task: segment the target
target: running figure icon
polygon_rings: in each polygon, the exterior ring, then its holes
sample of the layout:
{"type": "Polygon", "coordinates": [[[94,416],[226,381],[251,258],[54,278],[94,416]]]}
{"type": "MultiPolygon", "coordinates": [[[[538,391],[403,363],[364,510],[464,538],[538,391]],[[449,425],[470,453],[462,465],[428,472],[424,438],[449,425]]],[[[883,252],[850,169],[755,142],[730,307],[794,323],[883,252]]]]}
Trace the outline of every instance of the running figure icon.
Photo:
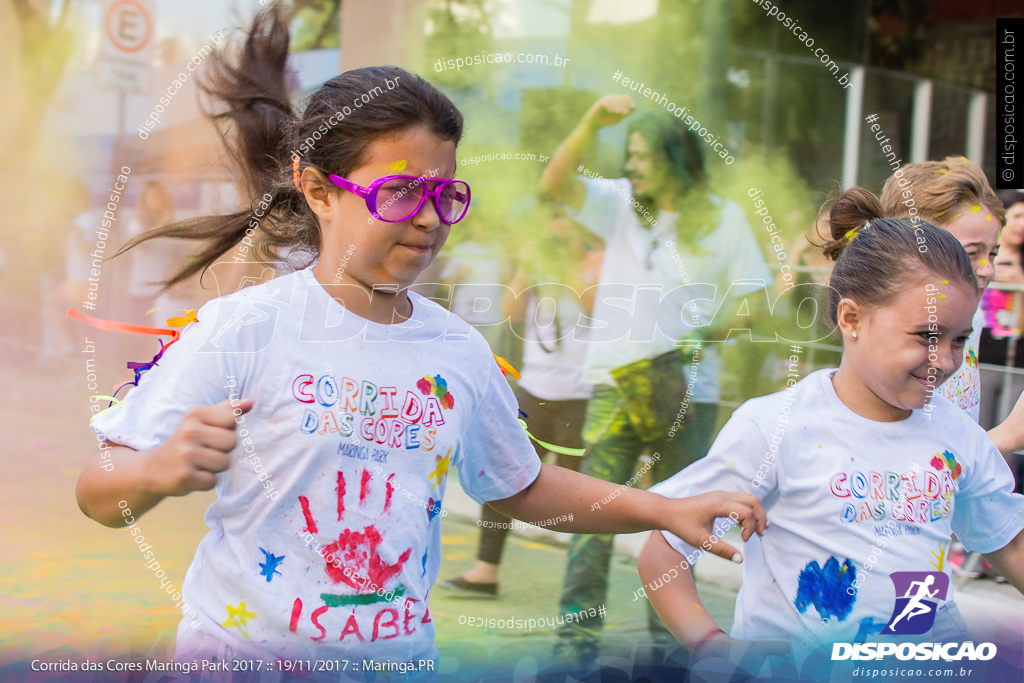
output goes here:
{"type": "Polygon", "coordinates": [[[895,572],[889,575],[894,584],[896,599],[889,622],[882,631],[881,635],[919,635],[928,632],[934,625],[940,602],[946,600],[949,589],[949,576],[941,572],[895,572]]]}
{"type": "Polygon", "coordinates": [[[922,581],[916,581],[911,583],[907,593],[902,597],[910,599],[899,616],[898,616],[889,624],[889,628],[894,630],[896,623],[906,615],[908,621],[916,616],[930,613],[934,608],[934,603],[925,603],[921,601],[925,598],[934,598],[939,592],[938,588],[934,591],[927,590],[934,582],[934,577],[929,575],[922,581]],[[917,593],[911,596],[915,586],[918,586],[917,593]]]}

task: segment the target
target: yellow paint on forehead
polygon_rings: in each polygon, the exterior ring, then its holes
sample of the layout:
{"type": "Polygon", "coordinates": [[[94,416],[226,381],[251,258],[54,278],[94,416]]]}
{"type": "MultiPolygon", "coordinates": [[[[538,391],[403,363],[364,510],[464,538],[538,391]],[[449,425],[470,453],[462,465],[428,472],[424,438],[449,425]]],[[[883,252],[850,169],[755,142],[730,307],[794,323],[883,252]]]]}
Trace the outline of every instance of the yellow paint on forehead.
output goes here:
{"type": "Polygon", "coordinates": [[[972,211],[972,213],[976,213],[981,211],[981,206],[979,205],[974,205],[972,211]]]}
{"type": "Polygon", "coordinates": [[[403,171],[407,168],[407,162],[405,159],[401,159],[390,164],[384,166],[385,170],[398,172],[403,171]]]}

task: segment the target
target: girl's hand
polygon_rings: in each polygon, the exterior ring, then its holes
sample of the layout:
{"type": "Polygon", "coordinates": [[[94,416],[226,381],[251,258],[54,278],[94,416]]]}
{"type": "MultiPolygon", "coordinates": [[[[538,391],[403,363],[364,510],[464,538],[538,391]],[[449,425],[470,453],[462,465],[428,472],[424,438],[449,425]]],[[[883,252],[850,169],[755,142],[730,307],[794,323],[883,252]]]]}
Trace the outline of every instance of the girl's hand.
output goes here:
{"type": "Polygon", "coordinates": [[[235,415],[232,409],[241,409],[243,415],[252,409],[252,400],[243,400],[232,406],[230,398],[215,405],[192,408],[185,415],[178,427],[165,443],[151,451],[147,471],[151,492],[161,496],[180,496],[198,490],[210,490],[216,485],[216,474],[229,468],[231,463],[227,455],[237,444],[235,415]]]}
{"type": "Polygon", "coordinates": [[[715,521],[719,518],[731,518],[741,524],[743,541],[748,540],[753,533],[763,534],[767,526],[765,512],[759,500],[749,493],[730,493],[719,491],[678,499],[666,499],[667,513],[665,529],[674,534],[692,546],[735,562],[742,562],[742,556],[735,548],[713,535],[715,521]]]}
{"type": "Polygon", "coordinates": [[[635,103],[630,95],[606,95],[595,102],[584,116],[584,121],[590,128],[595,129],[616,124],[631,113],[636,107],[635,103]]]}

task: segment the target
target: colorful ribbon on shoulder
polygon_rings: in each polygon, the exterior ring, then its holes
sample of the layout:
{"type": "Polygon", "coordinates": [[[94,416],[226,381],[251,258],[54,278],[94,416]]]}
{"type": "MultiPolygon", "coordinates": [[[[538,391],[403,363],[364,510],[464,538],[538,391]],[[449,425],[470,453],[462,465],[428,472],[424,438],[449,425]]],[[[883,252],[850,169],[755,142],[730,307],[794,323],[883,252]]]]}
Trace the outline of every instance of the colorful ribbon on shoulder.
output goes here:
{"type": "MultiPolygon", "coordinates": [[[[67,317],[77,320],[102,331],[131,334],[162,336],[170,336],[172,340],[165,344],[159,338],[160,350],[149,362],[127,362],[126,367],[134,372],[134,379],[116,384],[110,396],[98,395],[93,398],[109,399],[110,403],[106,409],[93,415],[89,422],[121,402],[115,397],[122,388],[130,385],[137,386],[142,374],[156,365],[170,346],[180,339],[181,330],[152,327],[98,318],[84,313],[73,308],[68,308],[67,317]]],[[[166,322],[170,328],[183,327],[198,320],[195,310],[189,309],[185,316],[168,318],[166,322]]]]}
{"type": "MultiPolygon", "coordinates": [[[[518,420],[529,438],[546,449],[555,453],[573,456],[583,456],[585,453],[585,449],[570,448],[548,443],[538,439],[533,435],[529,431],[527,423],[521,417],[518,420]]],[[[520,379],[520,375],[510,363],[505,359],[494,354],[495,359],[504,376],[512,375],[516,380],[520,379]]],[[[526,415],[520,410],[520,414],[526,415]]]]}

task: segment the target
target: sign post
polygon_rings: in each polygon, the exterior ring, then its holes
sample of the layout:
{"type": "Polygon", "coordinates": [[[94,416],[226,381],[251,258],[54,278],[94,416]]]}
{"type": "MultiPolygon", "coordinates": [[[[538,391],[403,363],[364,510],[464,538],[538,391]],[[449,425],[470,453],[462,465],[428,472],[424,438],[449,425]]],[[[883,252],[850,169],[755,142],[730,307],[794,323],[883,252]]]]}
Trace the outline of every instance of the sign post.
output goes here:
{"type": "Polygon", "coordinates": [[[96,84],[99,89],[118,92],[118,112],[112,156],[112,167],[120,166],[117,158],[123,135],[127,93],[144,94],[148,92],[149,69],[152,57],[155,22],[155,0],[103,0],[102,15],[102,39],[100,55],[96,65],[96,84]]]}
{"type": "Polygon", "coordinates": [[[103,0],[103,33],[100,58],[97,64],[97,86],[102,89],[125,93],[145,94],[148,90],[148,76],[152,55],[155,9],[154,0],[103,0]]]}

